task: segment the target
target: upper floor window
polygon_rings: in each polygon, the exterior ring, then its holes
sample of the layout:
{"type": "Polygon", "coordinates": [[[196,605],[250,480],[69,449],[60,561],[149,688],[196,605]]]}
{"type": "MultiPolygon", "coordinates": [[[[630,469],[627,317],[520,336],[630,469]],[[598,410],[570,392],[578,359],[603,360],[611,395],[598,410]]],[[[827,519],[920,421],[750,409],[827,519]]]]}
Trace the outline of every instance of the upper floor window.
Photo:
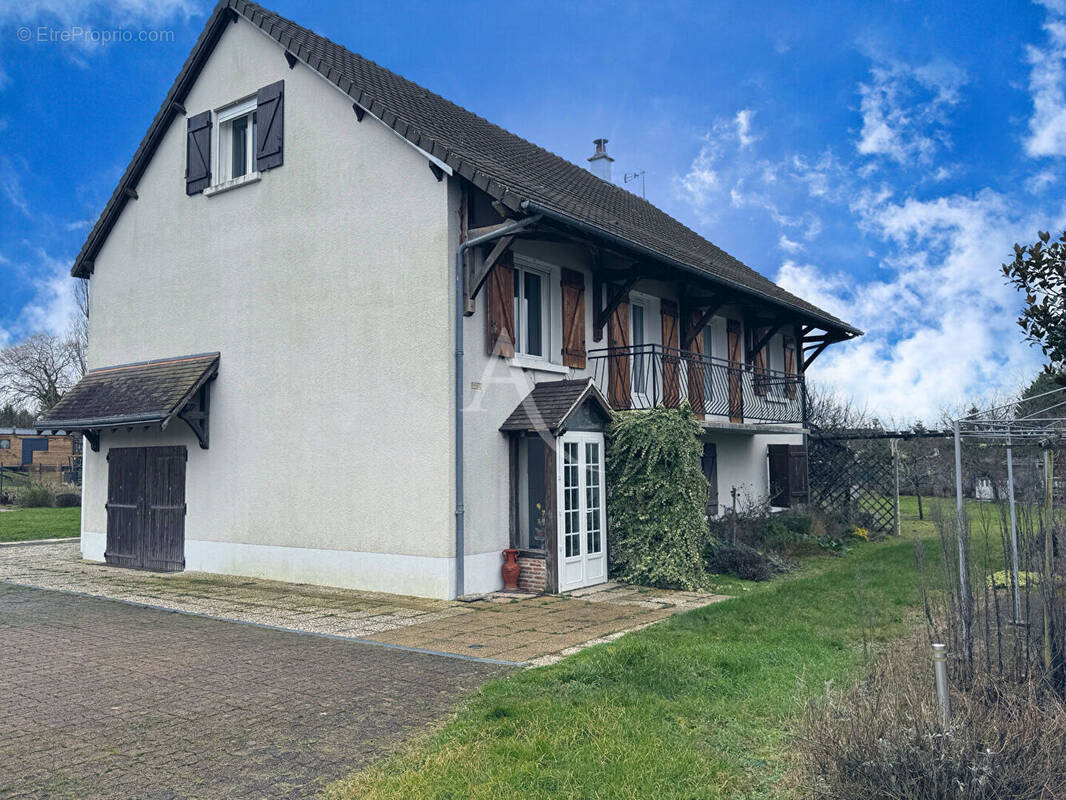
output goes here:
{"type": "Polygon", "coordinates": [[[514,297],[515,353],[538,358],[545,358],[547,350],[547,337],[550,330],[549,319],[548,275],[543,272],[525,267],[515,267],[514,274],[514,297]]]}
{"type": "Polygon", "coordinates": [[[256,98],[254,97],[218,112],[218,159],[219,169],[218,182],[222,183],[257,171],[255,157],[257,130],[256,98]]]}
{"type": "Polygon", "coordinates": [[[11,443],[11,439],[0,439],[0,449],[10,449],[11,443]]]}
{"type": "Polygon", "coordinates": [[[203,193],[208,195],[258,180],[260,173],[281,166],[284,159],[284,81],[279,81],[259,89],[254,96],[215,111],[209,110],[187,117],[186,167],[185,176],[187,195],[203,193]]]}

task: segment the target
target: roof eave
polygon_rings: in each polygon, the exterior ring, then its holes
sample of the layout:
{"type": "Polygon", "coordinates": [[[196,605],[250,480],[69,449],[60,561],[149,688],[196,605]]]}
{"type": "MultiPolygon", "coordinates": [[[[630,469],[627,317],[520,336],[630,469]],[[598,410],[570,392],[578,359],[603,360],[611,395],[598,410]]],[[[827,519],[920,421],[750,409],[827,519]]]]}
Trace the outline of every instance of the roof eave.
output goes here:
{"type": "Polygon", "coordinates": [[[608,231],[596,225],[550,208],[530,200],[524,200],[521,205],[524,211],[536,213],[582,230],[588,233],[602,238],[683,271],[687,272],[703,279],[713,281],[728,286],[730,290],[755,297],[762,301],[785,308],[803,317],[809,318],[825,330],[838,331],[847,334],[846,338],[864,335],[863,331],[845,322],[831,319],[745,286],[714,275],[705,270],[675,259],[631,240],[608,231]]]}
{"type": "Polygon", "coordinates": [[[94,259],[134,191],[137,184],[175,115],[185,113],[181,105],[221,36],[226,26],[237,19],[237,14],[229,5],[229,0],[220,0],[156,114],[141,144],[136,151],[72,265],[71,276],[78,278],[89,278],[94,270],[94,259]]]}

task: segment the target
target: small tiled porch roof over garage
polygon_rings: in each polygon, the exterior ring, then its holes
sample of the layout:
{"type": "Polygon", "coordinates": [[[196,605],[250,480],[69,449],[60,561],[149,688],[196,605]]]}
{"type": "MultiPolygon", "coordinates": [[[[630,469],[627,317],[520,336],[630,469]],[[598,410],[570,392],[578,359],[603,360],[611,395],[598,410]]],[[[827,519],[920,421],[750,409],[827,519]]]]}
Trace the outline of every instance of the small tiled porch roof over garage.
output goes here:
{"type": "Polygon", "coordinates": [[[99,431],[157,425],[164,431],[175,418],[185,421],[196,434],[202,448],[208,447],[209,384],[217,375],[221,354],[214,352],[104,367],[91,370],[35,423],[39,431],[60,430],[84,433],[94,450],[98,449],[99,431]]]}
{"type": "Polygon", "coordinates": [[[556,437],[564,432],[568,423],[589,404],[595,409],[592,413],[600,415],[602,424],[610,420],[611,408],[590,378],[579,380],[558,380],[538,383],[516,408],[499,429],[504,433],[524,432],[549,433],[556,437]]]}

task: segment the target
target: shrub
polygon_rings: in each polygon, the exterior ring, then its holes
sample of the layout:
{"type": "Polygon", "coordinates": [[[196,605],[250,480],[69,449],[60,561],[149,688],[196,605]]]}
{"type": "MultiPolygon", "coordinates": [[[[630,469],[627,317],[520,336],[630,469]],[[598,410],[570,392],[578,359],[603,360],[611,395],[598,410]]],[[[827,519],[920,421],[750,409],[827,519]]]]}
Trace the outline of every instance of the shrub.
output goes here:
{"type": "Polygon", "coordinates": [[[19,493],[18,500],[18,505],[28,508],[45,507],[52,507],[55,501],[54,494],[51,488],[43,484],[37,483],[33,483],[19,493]]]}
{"type": "Polygon", "coordinates": [[[776,570],[773,564],[767,557],[750,547],[743,545],[723,545],[710,546],[707,561],[709,571],[722,574],[731,574],[746,580],[757,581],[765,581],[770,579],[776,570]]]}
{"type": "Polygon", "coordinates": [[[55,507],[60,508],[79,507],[81,504],[81,496],[75,493],[62,493],[55,496],[55,507]]]}
{"type": "Polygon", "coordinates": [[[616,413],[607,434],[608,511],[611,522],[609,551],[612,561],[612,571],[619,580],[664,588],[699,589],[706,585],[702,549],[709,537],[705,512],[707,484],[699,463],[702,452],[701,427],[686,404],[680,409],[657,408],[650,411],[616,413]]]}
{"type": "Polygon", "coordinates": [[[952,726],[946,733],[941,726],[931,679],[931,662],[925,646],[895,650],[882,659],[868,680],[848,692],[830,692],[825,700],[810,705],[805,731],[799,742],[808,795],[821,800],[965,800],[992,800],[996,798],[1040,800],[1066,796],[1066,706],[1044,683],[1036,681],[1010,682],[985,676],[965,691],[952,691],[952,726]]]}

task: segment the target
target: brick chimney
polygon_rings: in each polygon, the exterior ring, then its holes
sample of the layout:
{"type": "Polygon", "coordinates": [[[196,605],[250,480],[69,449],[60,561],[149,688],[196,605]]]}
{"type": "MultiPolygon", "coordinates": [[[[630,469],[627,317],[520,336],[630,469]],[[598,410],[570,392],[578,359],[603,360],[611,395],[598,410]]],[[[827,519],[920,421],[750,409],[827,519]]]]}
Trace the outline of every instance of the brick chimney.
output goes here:
{"type": "Polygon", "coordinates": [[[594,142],[596,148],[593,156],[588,159],[590,163],[590,171],[598,177],[606,181],[611,182],[612,178],[612,162],[615,160],[607,154],[606,146],[608,141],[606,138],[599,138],[594,140],[594,142]]]}

